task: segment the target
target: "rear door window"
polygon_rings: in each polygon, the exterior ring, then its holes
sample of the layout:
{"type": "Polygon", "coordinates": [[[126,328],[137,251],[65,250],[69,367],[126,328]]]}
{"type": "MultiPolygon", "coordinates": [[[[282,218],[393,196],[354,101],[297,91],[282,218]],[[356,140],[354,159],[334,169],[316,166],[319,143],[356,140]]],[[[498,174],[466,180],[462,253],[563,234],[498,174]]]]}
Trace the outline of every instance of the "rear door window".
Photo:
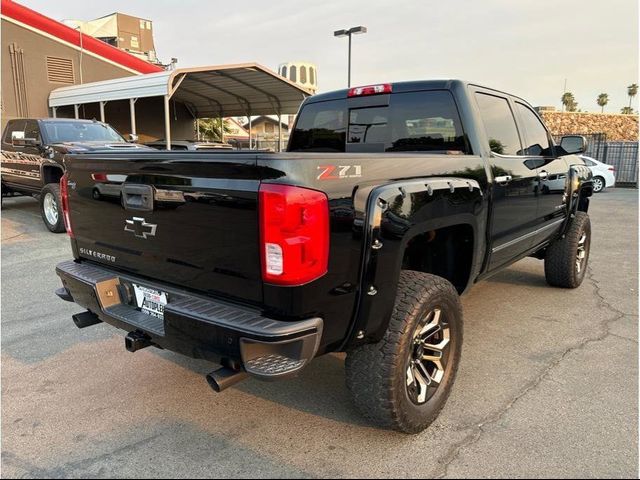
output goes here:
{"type": "Polygon", "coordinates": [[[424,91],[392,94],[387,105],[350,108],[347,99],[308,105],[301,111],[298,123],[292,137],[290,151],[385,152],[442,152],[471,153],[452,94],[448,91],[424,91]]]}
{"type": "Polygon", "coordinates": [[[506,98],[496,96],[477,92],[476,98],[489,143],[490,150],[495,153],[502,155],[520,155],[522,150],[518,133],[514,117],[508,102],[506,98]]]}

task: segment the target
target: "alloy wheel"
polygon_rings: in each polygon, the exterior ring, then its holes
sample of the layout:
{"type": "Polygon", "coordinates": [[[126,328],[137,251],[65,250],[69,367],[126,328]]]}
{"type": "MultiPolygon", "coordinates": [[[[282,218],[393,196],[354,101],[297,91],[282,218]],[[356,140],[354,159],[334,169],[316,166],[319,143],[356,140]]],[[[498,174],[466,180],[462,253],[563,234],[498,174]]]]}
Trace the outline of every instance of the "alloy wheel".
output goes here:
{"type": "Polygon", "coordinates": [[[43,203],[43,207],[44,213],[48,223],[51,225],[56,225],[58,222],[58,209],[56,201],[54,195],[51,193],[46,193],[44,199],[43,203]]]}
{"type": "Polygon", "coordinates": [[[580,275],[585,265],[585,260],[587,253],[587,234],[583,232],[578,242],[578,245],[576,257],[576,272],[580,275]]]}
{"type": "Polygon", "coordinates": [[[419,323],[413,336],[406,372],[406,386],[408,395],[412,402],[418,405],[424,404],[432,397],[443,380],[449,356],[450,336],[450,329],[441,309],[435,308],[424,317],[423,321],[419,323]]]}
{"type": "Polygon", "coordinates": [[[593,188],[595,193],[602,191],[604,188],[604,184],[602,179],[598,177],[597,177],[593,179],[593,188]]]}

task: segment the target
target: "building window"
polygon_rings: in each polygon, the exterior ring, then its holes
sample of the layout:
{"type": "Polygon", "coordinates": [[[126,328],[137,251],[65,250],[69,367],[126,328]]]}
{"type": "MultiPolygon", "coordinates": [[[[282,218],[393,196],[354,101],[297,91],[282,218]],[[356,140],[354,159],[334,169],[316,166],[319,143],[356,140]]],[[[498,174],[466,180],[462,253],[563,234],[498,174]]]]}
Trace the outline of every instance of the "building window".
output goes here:
{"type": "Polygon", "coordinates": [[[306,66],[301,66],[300,69],[300,82],[304,84],[308,83],[307,82],[307,71],[306,66]]]}
{"type": "Polygon", "coordinates": [[[286,78],[287,78],[287,67],[286,65],[282,67],[282,70],[281,75],[286,78]]]}
{"type": "Polygon", "coordinates": [[[56,83],[75,84],[74,76],[73,63],[71,59],[48,56],[46,58],[47,78],[49,82],[56,83]]]}
{"type": "Polygon", "coordinates": [[[290,75],[289,79],[293,82],[297,82],[297,69],[295,65],[292,65],[290,68],[290,75]]]}
{"type": "Polygon", "coordinates": [[[315,85],[315,71],[314,67],[309,67],[309,71],[310,83],[313,85],[315,85]]]}

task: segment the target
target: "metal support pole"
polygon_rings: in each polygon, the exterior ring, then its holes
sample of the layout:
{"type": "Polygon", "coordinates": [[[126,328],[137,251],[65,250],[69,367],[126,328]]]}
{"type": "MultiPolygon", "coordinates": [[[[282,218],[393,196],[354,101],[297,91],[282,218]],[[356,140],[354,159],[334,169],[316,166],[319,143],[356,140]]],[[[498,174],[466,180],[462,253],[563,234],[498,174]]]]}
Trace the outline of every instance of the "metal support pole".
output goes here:
{"type": "Polygon", "coordinates": [[[52,114],[53,118],[57,118],[57,107],[52,107],[52,114]]]}
{"type": "Polygon", "coordinates": [[[220,133],[221,143],[225,143],[224,128],[224,120],[222,116],[220,118],[220,133]]]}
{"type": "Polygon", "coordinates": [[[351,45],[352,35],[350,32],[348,35],[348,88],[350,88],[351,84],[351,45]]]}
{"type": "Polygon", "coordinates": [[[249,119],[249,150],[252,150],[252,117],[250,113],[248,117],[249,119]]]}
{"type": "Polygon", "coordinates": [[[164,113],[165,129],[165,133],[166,149],[171,151],[171,141],[170,118],[170,99],[169,95],[164,95],[164,113]]]}
{"type": "Polygon", "coordinates": [[[106,102],[101,101],[99,102],[100,106],[100,114],[101,122],[105,123],[105,106],[106,102]]]}
{"type": "Polygon", "coordinates": [[[131,98],[130,100],[129,98],[130,108],[130,116],[131,128],[131,132],[133,135],[137,134],[136,124],[136,120],[135,103],[137,99],[131,98]]]}
{"type": "Polygon", "coordinates": [[[75,119],[79,119],[79,106],[78,104],[74,104],[74,111],[75,119]]]}
{"type": "Polygon", "coordinates": [[[278,137],[278,147],[277,151],[280,152],[282,151],[282,120],[281,115],[282,114],[278,113],[278,124],[279,128],[278,137]]]}

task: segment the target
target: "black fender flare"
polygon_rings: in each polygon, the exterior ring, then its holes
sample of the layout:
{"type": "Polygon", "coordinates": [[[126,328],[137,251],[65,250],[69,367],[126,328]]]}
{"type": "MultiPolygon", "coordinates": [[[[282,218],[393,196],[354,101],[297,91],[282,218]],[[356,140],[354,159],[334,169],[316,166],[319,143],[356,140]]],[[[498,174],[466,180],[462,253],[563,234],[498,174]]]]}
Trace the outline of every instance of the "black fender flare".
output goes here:
{"type": "Polygon", "coordinates": [[[47,159],[44,159],[40,165],[40,177],[42,180],[42,188],[48,183],[45,181],[45,173],[47,170],[56,169],[60,170],[61,174],[64,174],[64,167],[59,163],[55,161],[47,159]]]}
{"type": "Polygon", "coordinates": [[[359,285],[355,311],[349,333],[346,338],[343,349],[356,344],[379,341],[386,331],[393,307],[405,249],[409,241],[417,235],[433,230],[464,224],[472,228],[474,240],[474,255],[467,286],[471,285],[479,272],[486,252],[485,233],[487,213],[486,196],[477,180],[455,177],[433,177],[396,181],[381,185],[372,185],[359,188],[354,195],[357,215],[355,221],[362,229],[363,246],[359,276],[359,285]]]}
{"type": "Polygon", "coordinates": [[[568,183],[566,193],[567,197],[566,201],[567,209],[567,214],[561,230],[563,236],[569,227],[571,220],[579,210],[587,212],[589,205],[589,199],[593,194],[593,176],[591,171],[585,164],[574,164],[569,167],[568,183]]]}

